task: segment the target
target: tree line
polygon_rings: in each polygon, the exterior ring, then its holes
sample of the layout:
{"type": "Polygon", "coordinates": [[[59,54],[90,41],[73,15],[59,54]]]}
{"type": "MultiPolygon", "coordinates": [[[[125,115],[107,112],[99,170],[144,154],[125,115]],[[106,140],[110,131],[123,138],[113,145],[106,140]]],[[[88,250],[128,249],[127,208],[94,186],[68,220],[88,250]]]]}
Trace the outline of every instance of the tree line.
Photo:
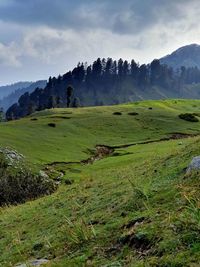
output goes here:
{"type": "Polygon", "coordinates": [[[62,76],[54,77],[50,77],[45,88],[44,89],[36,88],[34,92],[23,94],[16,103],[9,108],[6,114],[7,120],[15,119],[26,116],[36,111],[53,108],[62,107],[75,107],[84,106],[116,104],[137,99],[134,95],[137,92],[144,96],[151,89],[161,88],[167,91],[172,91],[177,94],[187,85],[200,83],[200,70],[195,67],[188,68],[182,67],[176,70],[166,65],[162,65],[159,60],[155,59],[149,64],[144,64],[140,65],[133,60],[129,61],[120,59],[117,61],[111,58],[105,59],[98,58],[90,65],[86,63],[80,63],[71,71],[69,71],[62,76]]]}

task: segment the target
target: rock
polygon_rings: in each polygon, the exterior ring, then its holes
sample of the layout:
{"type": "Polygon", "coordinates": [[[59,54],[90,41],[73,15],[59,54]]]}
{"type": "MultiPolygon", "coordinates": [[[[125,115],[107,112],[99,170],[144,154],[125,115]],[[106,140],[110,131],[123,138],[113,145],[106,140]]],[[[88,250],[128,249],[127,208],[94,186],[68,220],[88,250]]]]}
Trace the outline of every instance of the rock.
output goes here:
{"type": "Polygon", "coordinates": [[[200,156],[195,156],[197,157],[194,157],[186,170],[186,172],[187,174],[191,172],[193,170],[200,170],[200,156]]]}
{"type": "Polygon", "coordinates": [[[27,262],[29,263],[25,263],[17,265],[15,266],[17,267],[21,267],[36,266],[40,266],[45,264],[49,262],[48,261],[47,259],[37,259],[35,260],[31,260],[27,262]]]}
{"type": "Polygon", "coordinates": [[[8,161],[8,165],[12,166],[15,163],[23,160],[24,158],[24,156],[16,151],[8,148],[0,148],[0,153],[2,153],[7,161],[8,161]]]}
{"type": "Polygon", "coordinates": [[[40,169],[39,174],[40,176],[45,179],[49,179],[49,177],[46,172],[45,172],[41,170],[40,169]]]}
{"type": "Polygon", "coordinates": [[[30,265],[35,266],[39,266],[44,264],[48,262],[48,260],[46,259],[40,259],[36,260],[32,261],[31,260],[30,265]]]}

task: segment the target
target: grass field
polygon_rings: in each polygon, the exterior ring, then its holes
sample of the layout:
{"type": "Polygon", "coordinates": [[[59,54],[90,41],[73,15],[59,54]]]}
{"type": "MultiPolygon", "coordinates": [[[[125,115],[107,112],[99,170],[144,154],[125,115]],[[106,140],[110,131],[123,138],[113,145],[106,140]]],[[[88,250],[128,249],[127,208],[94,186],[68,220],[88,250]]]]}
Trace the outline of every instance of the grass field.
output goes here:
{"type": "Polygon", "coordinates": [[[184,171],[193,157],[200,154],[200,122],[188,122],[180,119],[178,115],[185,112],[200,114],[200,100],[166,100],[162,101],[146,101],[117,106],[73,109],[55,109],[34,114],[30,117],[0,125],[0,146],[8,146],[24,154],[26,158],[40,168],[45,168],[47,164],[55,162],[63,162],[53,166],[58,170],[62,169],[65,173],[62,183],[54,194],[18,206],[2,207],[0,211],[0,267],[14,266],[20,263],[25,263],[32,259],[46,258],[50,261],[44,266],[130,266],[137,267],[142,266],[175,267],[200,266],[200,176],[197,172],[187,176],[184,171]],[[115,146],[133,144],[126,147],[116,148],[114,154],[91,164],[84,165],[78,162],[91,156],[88,149],[94,149],[97,144],[115,146]],[[174,140],[161,140],[179,133],[197,136],[174,140]],[[55,123],[56,128],[48,126],[49,123],[55,123]],[[113,116],[114,111],[122,114],[113,116]],[[135,111],[139,115],[129,115],[135,111]],[[65,164],[65,162],[77,162],[73,164],[65,164]],[[147,143],[154,140],[154,143],[147,143]]]}

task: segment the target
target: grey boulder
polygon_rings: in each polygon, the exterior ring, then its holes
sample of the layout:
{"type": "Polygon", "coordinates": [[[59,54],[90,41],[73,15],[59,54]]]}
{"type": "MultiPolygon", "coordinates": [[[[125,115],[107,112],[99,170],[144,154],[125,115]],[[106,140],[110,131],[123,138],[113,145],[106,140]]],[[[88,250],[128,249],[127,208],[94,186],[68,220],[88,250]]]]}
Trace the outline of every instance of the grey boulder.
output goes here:
{"type": "Polygon", "coordinates": [[[193,158],[186,171],[187,174],[194,170],[200,170],[200,156],[197,156],[193,158]]]}

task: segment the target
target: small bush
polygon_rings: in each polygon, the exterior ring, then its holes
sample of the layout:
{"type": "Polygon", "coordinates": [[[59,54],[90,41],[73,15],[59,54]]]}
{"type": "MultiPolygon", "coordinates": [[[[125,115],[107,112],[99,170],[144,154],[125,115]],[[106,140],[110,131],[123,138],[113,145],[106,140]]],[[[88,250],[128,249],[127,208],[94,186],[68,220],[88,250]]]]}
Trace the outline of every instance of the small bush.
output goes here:
{"type": "Polygon", "coordinates": [[[39,119],[35,118],[32,118],[29,120],[33,121],[37,121],[39,119]]]}
{"type": "Polygon", "coordinates": [[[185,114],[181,114],[180,113],[179,118],[184,120],[187,121],[194,122],[198,122],[199,121],[198,118],[196,118],[194,114],[188,113],[183,113],[185,114]]]}
{"type": "Polygon", "coordinates": [[[48,126],[51,127],[55,128],[56,126],[56,124],[54,123],[48,123],[48,126]]]}
{"type": "Polygon", "coordinates": [[[67,185],[71,185],[75,182],[71,179],[65,179],[64,183],[67,185]]]}
{"type": "Polygon", "coordinates": [[[33,245],[33,250],[35,251],[39,251],[43,248],[43,244],[41,243],[37,243],[33,245]]]}
{"type": "Polygon", "coordinates": [[[200,117],[200,113],[193,113],[194,116],[200,117]]]}
{"type": "Polygon", "coordinates": [[[120,112],[114,112],[113,115],[122,115],[122,113],[120,112]]]}
{"type": "Polygon", "coordinates": [[[42,196],[54,192],[55,188],[53,181],[49,179],[44,178],[40,175],[35,175],[31,173],[27,172],[26,173],[22,172],[20,172],[16,174],[6,174],[2,177],[0,179],[0,206],[4,205],[5,204],[13,204],[22,203],[28,200],[34,199],[40,196],[42,196]]]}
{"type": "Polygon", "coordinates": [[[52,193],[56,190],[56,185],[45,173],[41,172],[37,173],[28,168],[25,167],[23,162],[13,162],[13,165],[5,159],[3,155],[1,155],[0,160],[0,206],[14,204],[22,203],[28,200],[34,199],[41,196],[52,193]]]}
{"type": "Polygon", "coordinates": [[[135,112],[131,112],[129,113],[128,114],[128,115],[135,116],[139,115],[139,113],[135,112]]]}

